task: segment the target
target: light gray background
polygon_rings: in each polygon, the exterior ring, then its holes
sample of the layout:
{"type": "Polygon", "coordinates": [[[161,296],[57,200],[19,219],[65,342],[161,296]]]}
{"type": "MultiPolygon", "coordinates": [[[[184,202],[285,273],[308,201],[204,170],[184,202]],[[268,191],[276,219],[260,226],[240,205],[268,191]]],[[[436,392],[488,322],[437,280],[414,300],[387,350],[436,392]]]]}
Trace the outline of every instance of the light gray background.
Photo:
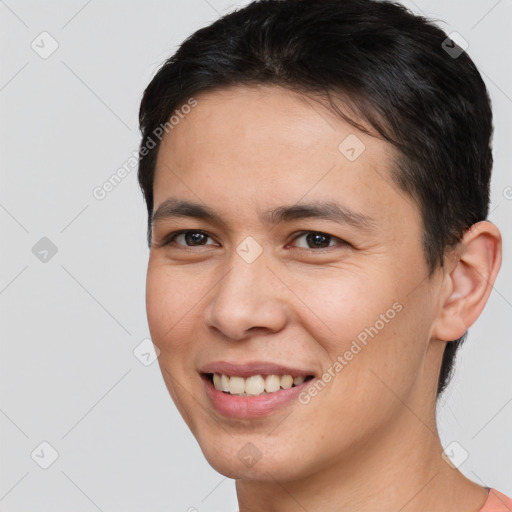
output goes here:
{"type": "MultiPolygon", "coordinates": [[[[101,201],[91,194],[131,157],[139,142],[137,115],[141,93],[158,67],[185,37],[235,6],[226,0],[149,1],[137,2],[82,0],[45,2],[0,0],[1,54],[0,91],[1,117],[0,127],[1,173],[0,206],[1,241],[0,292],[2,354],[0,358],[0,426],[1,432],[0,512],[87,511],[186,511],[194,507],[201,512],[237,510],[234,483],[211,469],[175,408],[165,388],[156,362],[146,367],[132,352],[149,334],[145,317],[144,290],[148,251],[145,238],[146,214],[134,167],[123,181],[101,201]],[[59,251],[43,263],[31,249],[43,237],[49,238],[59,251]],[[56,51],[45,60],[31,47],[32,41],[40,52],[51,50],[51,40],[40,35],[45,30],[59,43],[56,51]],[[46,470],[37,465],[50,462],[51,451],[39,444],[45,440],[59,453],[56,461],[46,470]]],[[[470,454],[460,469],[473,480],[512,495],[512,390],[510,374],[512,347],[508,326],[512,313],[512,226],[512,147],[512,80],[511,63],[512,1],[404,1],[417,13],[447,21],[444,30],[460,32],[470,45],[468,50],[486,80],[493,101],[495,120],[495,163],[490,217],[504,234],[504,264],[487,308],[472,330],[459,357],[455,379],[443,400],[438,420],[444,446],[456,440],[470,454]]]]}

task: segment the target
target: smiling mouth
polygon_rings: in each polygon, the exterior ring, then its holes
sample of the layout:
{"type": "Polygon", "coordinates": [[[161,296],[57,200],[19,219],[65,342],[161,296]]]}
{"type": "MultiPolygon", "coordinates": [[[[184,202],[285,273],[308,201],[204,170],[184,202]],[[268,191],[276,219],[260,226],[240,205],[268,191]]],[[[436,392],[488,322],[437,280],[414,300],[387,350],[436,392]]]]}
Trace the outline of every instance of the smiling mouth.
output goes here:
{"type": "Polygon", "coordinates": [[[312,375],[305,376],[279,375],[253,375],[246,378],[239,376],[229,376],[224,374],[212,373],[206,373],[202,375],[211,382],[216,389],[227,394],[245,397],[258,396],[277,392],[281,390],[299,386],[315,377],[312,375]]]}

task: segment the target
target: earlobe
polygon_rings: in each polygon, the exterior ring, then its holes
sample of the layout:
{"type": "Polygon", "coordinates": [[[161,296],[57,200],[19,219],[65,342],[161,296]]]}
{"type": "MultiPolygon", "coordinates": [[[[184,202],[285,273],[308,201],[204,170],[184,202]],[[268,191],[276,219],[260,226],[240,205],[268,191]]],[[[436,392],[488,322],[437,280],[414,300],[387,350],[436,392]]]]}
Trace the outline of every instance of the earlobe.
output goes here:
{"type": "Polygon", "coordinates": [[[447,292],[440,305],[441,309],[433,331],[433,337],[443,341],[452,341],[461,337],[476,320],[481,313],[488,299],[500,268],[502,255],[502,244],[500,232],[496,226],[488,221],[482,221],[473,225],[464,235],[455,252],[455,259],[452,263],[450,272],[445,277],[445,288],[447,292]]]}

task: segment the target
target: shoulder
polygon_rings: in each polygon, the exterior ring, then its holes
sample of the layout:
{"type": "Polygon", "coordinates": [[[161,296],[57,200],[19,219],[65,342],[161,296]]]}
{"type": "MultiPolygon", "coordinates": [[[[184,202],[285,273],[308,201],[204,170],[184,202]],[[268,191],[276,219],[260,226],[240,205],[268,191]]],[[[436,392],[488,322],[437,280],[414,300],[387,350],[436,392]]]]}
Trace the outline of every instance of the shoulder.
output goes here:
{"type": "Polygon", "coordinates": [[[489,490],[488,498],[480,512],[512,512],[512,499],[500,492],[495,489],[491,488],[489,490]]]}

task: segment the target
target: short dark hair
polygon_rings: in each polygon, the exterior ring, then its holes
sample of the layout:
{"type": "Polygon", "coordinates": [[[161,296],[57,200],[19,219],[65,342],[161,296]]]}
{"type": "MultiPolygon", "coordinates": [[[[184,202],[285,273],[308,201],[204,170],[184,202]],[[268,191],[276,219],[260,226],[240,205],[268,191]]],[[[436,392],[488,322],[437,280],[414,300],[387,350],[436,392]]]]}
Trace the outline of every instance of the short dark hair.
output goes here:
{"type": "MultiPolygon", "coordinates": [[[[368,126],[399,150],[391,176],[395,184],[415,201],[421,211],[423,223],[423,246],[430,274],[442,264],[446,249],[456,244],[471,225],[487,218],[492,157],[491,140],[493,130],[490,98],[481,76],[469,56],[430,20],[414,14],[398,3],[372,0],[258,0],[224,16],[188,37],[158,71],[144,92],[140,107],[139,118],[142,135],[138,176],[148,209],[148,243],[151,244],[151,218],[153,206],[153,183],[161,129],[170,119],[174,111],[196,94],[239,85],[275,85],[326,99],[331,107],[346,121],[369,134],[368,126]],[[351,113],[338,109],[335,97],[351,113]],[[150,150],[148,140],[154,141],[150,150]]],[[[446,344],[438,382],[437,397],[441,394],[451,378],[456,350],[465,341],[466,333],[460,338],[446,344]]]]}

